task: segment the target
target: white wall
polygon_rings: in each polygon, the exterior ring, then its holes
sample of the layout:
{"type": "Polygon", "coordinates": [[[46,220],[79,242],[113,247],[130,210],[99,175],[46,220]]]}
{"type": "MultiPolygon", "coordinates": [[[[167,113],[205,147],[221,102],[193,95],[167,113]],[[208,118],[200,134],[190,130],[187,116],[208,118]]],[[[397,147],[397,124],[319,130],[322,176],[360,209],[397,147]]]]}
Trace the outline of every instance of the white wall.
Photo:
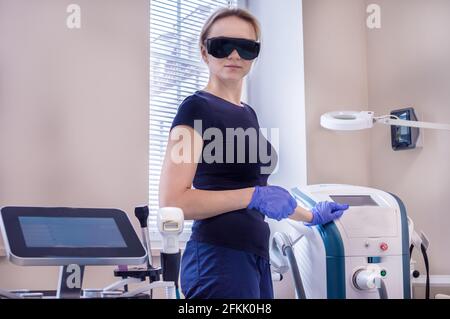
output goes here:
{"type": "MultiPolygon", "coordinates": [[[[303,58],[302,2],[297,0],[250,0],[247,5],[249,10],[259,19],[262,29],[262,47],[261,52],[248,79],[248,100],[250,105],[256,109],[261,127],[269,129],[274,128],[279,129],[278,170],[271,175],[268,183],[282,186],[289,189],[293,187],[306,184],[306,147],[305,124],[305,108],[303,58]]],[[[290,273],[280,282],[274,282],[274,292],[276,298],[295,298],[294,291],[290,273]]]]}
{"type": "Polygon", "coordinates": [[[279,129],[279,155],[278,171],[271,175],[269,183],[283,186],[287,188],[306,184],[306,149],[305,126],[305,107],[303,61],[302,2],[297,0],[254,0],[248,2],[248,9],[260,20],[262,29],[262,47],[261,52],[248,79],[248,94],[249,104],[256,109],[261,127],[279,129]]]}

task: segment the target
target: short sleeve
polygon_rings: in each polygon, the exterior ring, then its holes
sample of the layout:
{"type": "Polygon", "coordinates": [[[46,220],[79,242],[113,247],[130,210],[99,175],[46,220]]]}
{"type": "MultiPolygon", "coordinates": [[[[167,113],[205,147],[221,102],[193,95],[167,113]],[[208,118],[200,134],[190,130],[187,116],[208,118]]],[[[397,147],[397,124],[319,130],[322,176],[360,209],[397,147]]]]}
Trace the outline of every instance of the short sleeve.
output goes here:
{"type": "Polygon", "coordinates": [[[200,99],[190,96],[183,101],[180,105],[178,109],[177,113],[172,123],[170,130],[177,126],[182,125],[188,126],[193,128],[201,134],[202,134],[204,129],[209,125],[209,112],[207,112],[205,105],[200,99]]]}
{"type": "Polygon", "coordinates": [[[250,105],[246,104],[245,104],[250,110],[252,114],[253,114],[255,118],[257,123],[259,122],[258,119],[257,115],[255,111],[250,105]]]}

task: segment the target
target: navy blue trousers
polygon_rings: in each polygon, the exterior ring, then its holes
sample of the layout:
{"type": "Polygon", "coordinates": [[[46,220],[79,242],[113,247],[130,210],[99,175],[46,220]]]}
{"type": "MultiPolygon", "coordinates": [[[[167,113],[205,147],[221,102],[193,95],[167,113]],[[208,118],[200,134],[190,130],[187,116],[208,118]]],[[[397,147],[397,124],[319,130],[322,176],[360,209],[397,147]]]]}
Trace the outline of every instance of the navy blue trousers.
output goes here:
{"type": "Polygon", "coordinates": [[[186,243],[186,249],[182,257],[181,266],[181,288],[185,298],[190,299],[273,299],[273,288],[269,260],[260,256],[243,251],[191,240],[186,243]]]}

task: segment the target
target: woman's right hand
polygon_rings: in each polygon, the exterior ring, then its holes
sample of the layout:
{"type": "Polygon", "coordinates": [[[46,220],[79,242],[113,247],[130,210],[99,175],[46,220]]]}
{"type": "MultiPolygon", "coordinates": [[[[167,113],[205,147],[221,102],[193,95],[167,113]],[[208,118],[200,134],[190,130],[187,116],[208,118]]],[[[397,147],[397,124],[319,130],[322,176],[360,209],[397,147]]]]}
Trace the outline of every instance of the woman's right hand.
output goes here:
{"type": "Polygon", "coordinates": [[[278,186],[271,186],[256,186],[254,191],[248,208],[257,210],[272,219],[280,220],[289,217],[294,211],[297,206],[297,202],[288,191],[283,188],[278,186]]]}

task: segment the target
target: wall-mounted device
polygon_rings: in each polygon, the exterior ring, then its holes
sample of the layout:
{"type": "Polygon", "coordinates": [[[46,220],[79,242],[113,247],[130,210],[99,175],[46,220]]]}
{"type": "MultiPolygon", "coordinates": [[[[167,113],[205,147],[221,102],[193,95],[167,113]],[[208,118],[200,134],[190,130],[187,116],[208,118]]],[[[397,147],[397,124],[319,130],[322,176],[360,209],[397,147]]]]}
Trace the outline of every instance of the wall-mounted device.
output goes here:
{"type": "MultiPolygon", "coordinates": [[[[419,137],[421,133],[419,127],[414,127],[402,126],[393,125],[391,128],[391,144],[394,151],[402,150],[415,149],[418,145],[419,137]]],[[[414,110],[414,108],[409,107],[411,108],[407,108],[391,111],[391,116],[400,120],[412,121],[416,121],[418,120],[414,110]]]]}

